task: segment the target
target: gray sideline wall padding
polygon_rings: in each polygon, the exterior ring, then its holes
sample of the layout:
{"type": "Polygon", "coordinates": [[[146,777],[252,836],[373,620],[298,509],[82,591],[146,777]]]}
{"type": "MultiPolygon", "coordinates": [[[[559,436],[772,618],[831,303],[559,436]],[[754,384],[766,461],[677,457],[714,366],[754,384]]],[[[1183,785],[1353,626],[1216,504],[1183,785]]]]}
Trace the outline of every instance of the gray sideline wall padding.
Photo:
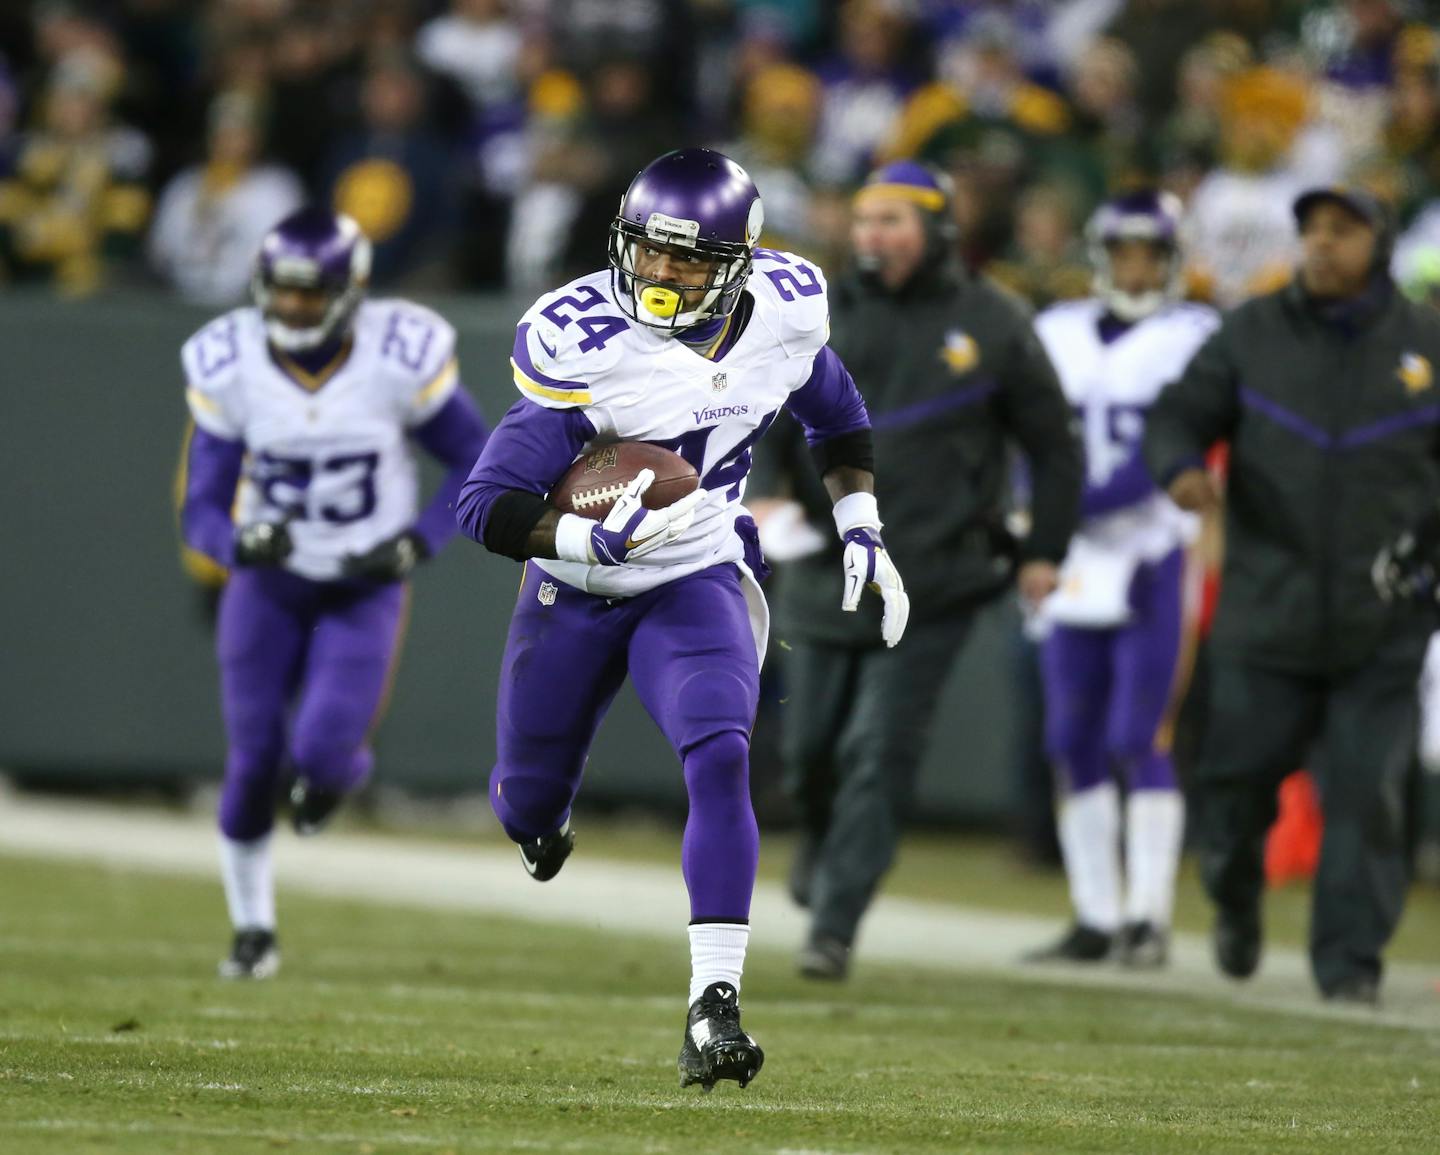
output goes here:
{"type": "MultiPolygon", "coordinates": [[[[179,565],[172,488],[186,418],[178,359],[179,344],[210,315],[154,293],[134,292],[76,304],[15,290],[0,292],[0,493],[0,767],[32,779],[140,780],[219,777],[224,754],[211,635],[200,592],[179,565]]],[[[377,738],[378,780],[427,792],[483,791],[493,756],[495,692],[500,654],[521,568],[461,538],[417,576],[408,636],[388,716],[377,738]]],[[[1002,603],[985,612],[948,684],[915,805],[927,818],[996,820],[1012,810],[1011,752],[1017,728],[1015,611],[1002,603]]],[[[591,755],[583,797],[677,810],[684,806],[683,780],[673,755],[628,688],[614,706],[591,755]]],[[[515,321],[527,303],[498,297],[431,300],[459,329],[462,375],[493,425],[515,397],[507,366],[515,321]]],[[[773,734],[783,692],[775,685],[757,726],[756,793],[777,791],[773,734]]]]}

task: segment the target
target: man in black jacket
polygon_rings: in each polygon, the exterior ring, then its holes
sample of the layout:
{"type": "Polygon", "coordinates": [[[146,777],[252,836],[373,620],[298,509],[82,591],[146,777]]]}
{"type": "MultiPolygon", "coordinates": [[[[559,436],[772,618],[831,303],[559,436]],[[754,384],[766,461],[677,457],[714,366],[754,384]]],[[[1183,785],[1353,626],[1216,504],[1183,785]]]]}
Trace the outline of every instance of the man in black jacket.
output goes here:
{"type": "MultiPolygon", "coordinates": [[[[875,173],[856,197],[852,234],[858,271],[832,292],[832,343],[863,387],[875,439],[877,496],[886,512],[885,541],[911,593],[912,629],[894,651],[875,645],[879,624],[868,601],[846,614],[832,551],[794,564],[784,576],[777,606],[777,635],[787,646],[784,751],[803,826],[802,844],[792,876],[792,893],[813,915],[811,938],[800,959],[800,970],[811,977],[843,978],[859,922],[895,854],[901,819],[943,684],[979,606],[1016,581],[1024,598],[1035,604],[1052,591],[1077,515],[1084,470],[1067,403],[1024,309],[995,285],[965,273],[956,260],[948,178],[922,164],[901,161],[875,173]],[[1006,534],[1003,519],[1011,439],[1024,450],[1031,468],[1033,529],[1018,546],[1006,534]]],[[[800,452],[784,468],[791,491],[819,520],[827,516],[822,490],[800,452]]]]}
{"type": "Polygon", "coordinates": [[[1433,371],[1440,358],[1440,317],[1397,294],[1388,273],[1391,228],[1382,205],[1354,189],[1322,188],[1303,195],[1294,206],[1304,251],[1294,284],[1235,309],[1153,408],[1143,444],[1150,470],[1182,508],[1204,510],[1217,500],[1200,456],[1217,439],[1231,445],[1224,573],[1213,633],[1209,722],[1194,786],[1193,812],[1204,883],[1217,908],[1215,947],[1220,969],[1237,979],[1249,976],[1260,962],[1264,837],[1276,813],[1276,786],[1317,744],[1325,832],[1315,890],[1309,950],[1317,983],[1326,998],[1367,1003],[1378,1000],[1382,950],[1399,920],[1407,883],[1404,800],[1416,725],[1416,680],[1434,612],[1396,595],[1411,577],[1414,548],[1377,553],[1421,523],[1440,498],[1440,396],[1433,371]]]}

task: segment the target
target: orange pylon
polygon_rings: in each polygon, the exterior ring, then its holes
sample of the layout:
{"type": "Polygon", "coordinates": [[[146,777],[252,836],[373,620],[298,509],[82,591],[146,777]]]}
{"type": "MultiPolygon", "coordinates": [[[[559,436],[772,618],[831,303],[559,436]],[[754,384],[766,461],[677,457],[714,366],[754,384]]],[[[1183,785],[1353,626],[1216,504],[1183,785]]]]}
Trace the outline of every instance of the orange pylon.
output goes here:
{"type": "Polygon", "coordinates": [[[1268,833],[1265,854],[1265,869],[1267,881],[1271,887],[1298,880],[1307,880],[1313,877],[1317,868],[1323,832],[1323,820],[1314,780],[1308,772],[1301,770],[1293,773],[1283,780],[1278,791],[1278,817],[1268,833]]]}

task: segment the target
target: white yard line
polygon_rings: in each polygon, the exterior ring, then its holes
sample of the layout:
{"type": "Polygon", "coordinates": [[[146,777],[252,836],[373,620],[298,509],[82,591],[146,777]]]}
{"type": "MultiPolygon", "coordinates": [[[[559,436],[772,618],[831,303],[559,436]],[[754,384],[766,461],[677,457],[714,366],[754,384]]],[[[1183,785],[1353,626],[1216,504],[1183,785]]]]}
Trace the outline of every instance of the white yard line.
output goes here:
{"type": "MultiPolygon", "coordinates": [[[[686,895],[678,869],[585,857],[583,841],[559,877],[541,887],[526,878],[512,849],[486,845],[470,849],[346,832],[300,841],[283,832],[277,835],[276,866],[280,889],[381,903],[476,912],[612,932],[678,939],[689,917],[686,895]]],[[[1206,939],[1196,935],[1176,935],[1170,968],[1159,972],[1133,972],[1110,967],[1058,969],[1017,966],[1018,955],[1057,932],[1053,920],[883,896],[866,920],[855,965],[873,960],[959,971],[994,971],[1042,982],[1200,995],[1248,1006],[1440,1031],[1440,967],[1394,964],[1387,972],[1384,1008],[1377,1012],[1323,1004],[1315,995],[1304,954],[1292,949],[1268,949],[1260,974],[1246,984],[1231,984],[1215,972],[1206,939]]],[[[12,795],[0,797],[0,852],[33,857],[98,862],[129,869],[207,878],[217,872],[213,825],[200,817],[136,808],[12,795]]],[[[752,909],[755,949],[791,950],[801,941],[806,921],[778,884],[760,883],[752,909]]]]}

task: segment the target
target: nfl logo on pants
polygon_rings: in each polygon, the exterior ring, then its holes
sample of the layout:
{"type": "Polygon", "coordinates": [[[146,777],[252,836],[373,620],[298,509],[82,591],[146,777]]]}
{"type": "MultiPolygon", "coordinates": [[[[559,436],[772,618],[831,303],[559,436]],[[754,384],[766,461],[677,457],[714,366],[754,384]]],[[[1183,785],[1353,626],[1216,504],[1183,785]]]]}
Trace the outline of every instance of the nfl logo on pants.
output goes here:
{"type": "Polygon", "coordinates": [[[554,604],[557,594],[557,587],[554,583],[546,581],[541,583],[537,594],[539,602],[543,605],[550,606],[554,604]]]}

